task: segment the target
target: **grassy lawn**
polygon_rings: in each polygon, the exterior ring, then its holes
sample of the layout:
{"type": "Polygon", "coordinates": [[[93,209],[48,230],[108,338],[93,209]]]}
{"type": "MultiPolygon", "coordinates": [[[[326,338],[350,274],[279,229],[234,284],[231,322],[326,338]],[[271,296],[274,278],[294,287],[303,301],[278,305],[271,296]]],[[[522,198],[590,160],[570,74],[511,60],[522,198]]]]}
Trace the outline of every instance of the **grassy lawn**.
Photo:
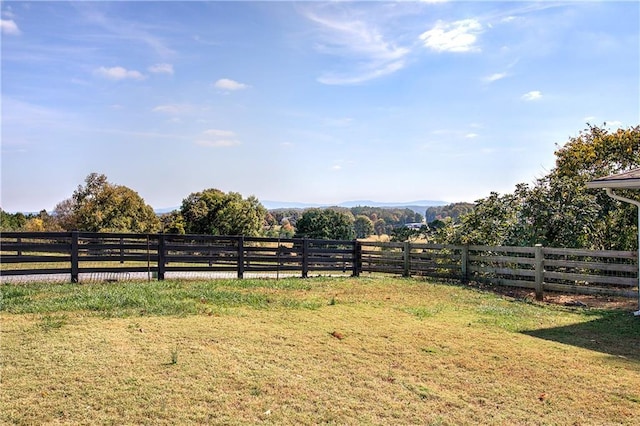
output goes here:
{"type": "Polygon", "coordinates": [[[401,278],[315,278],[311,279],[179,281],[90,284],[3,284],[0,314],[0,423],[7,424],[319,424],[584,424],[637,424],[640,419],[640,320],[626,311],[583,310],[509,299],[470,288],[401,278]]]}

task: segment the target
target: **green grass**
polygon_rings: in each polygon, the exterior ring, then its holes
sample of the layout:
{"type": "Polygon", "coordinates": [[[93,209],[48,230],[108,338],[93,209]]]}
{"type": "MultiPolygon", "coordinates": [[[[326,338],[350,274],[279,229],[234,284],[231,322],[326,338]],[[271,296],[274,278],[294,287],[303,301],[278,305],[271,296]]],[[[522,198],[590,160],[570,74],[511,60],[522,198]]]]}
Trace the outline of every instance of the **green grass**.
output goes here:
{"type": "Polygon", "coordinates": [[[234,280],[228,279],[203,282],[176,281],[128,282],[79,284],[7,284],[2,286],[1,310],[16,314],[84,311],[106,317],[125,317],[135,315],[188,315],[209,313],[235,307],[250,307],[258,309],[265,309],[278,307],[297,308],[318,308],[322,301],[292,299],[276,293],[269,293],[268,290],[309,290],[309,283],[299,279],[275,280],[234,280]]]}
{"type": "Polygon", "coordinates": [[[510,299],[470,288],[411,279],[362,277],[267,280],[170,281],[96,284],[21,284],[0,286],[0,423],[5,424],[314,424],[533,424],[636,424],[640,403],[640,320],[626,311],[585,310],[510,299]]]}

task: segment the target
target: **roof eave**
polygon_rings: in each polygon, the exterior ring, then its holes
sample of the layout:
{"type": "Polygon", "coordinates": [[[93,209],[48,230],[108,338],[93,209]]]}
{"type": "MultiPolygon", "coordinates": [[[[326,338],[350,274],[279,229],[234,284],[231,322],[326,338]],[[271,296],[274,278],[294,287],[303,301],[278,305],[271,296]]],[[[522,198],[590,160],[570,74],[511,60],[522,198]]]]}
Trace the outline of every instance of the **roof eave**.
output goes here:
{"type": "Polygon", "coordinates": [[[610,188],[614,189],[618,188],[633,189],[640,189],[640,179],[626,179],[622,180],[609,179],[611,180],[591,181],[586,183],[586,187],[590,189],[599,189],[610,188]]]}

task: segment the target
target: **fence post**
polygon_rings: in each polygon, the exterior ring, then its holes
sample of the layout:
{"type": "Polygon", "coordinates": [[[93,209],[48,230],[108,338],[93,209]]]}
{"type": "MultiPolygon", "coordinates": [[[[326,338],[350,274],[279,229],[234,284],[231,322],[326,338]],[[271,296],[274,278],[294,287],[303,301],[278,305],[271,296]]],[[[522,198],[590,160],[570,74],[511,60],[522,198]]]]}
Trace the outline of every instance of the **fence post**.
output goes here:
{"type": "Polygon", "coordinates": [[[79,279],[79,232],[76,230],[71,232],[71,283],[78,283],[79,279]]]}
{"type": "Polygon", "coordinates": [[[305,237],[303,240],[302,251],[302,278],[307,278],[308,276],[309,264],[308,260],[309,245],[308,241],[305,237]]]}
{"type": "Polygon", "coordinates": [[[354,240],[354,248],[353,271],[353,275],[354,277],[358,277],[360,275],[362,250],[361,244],[358,240],[354,240]]]}
{"type": "Polygon", "coordinates": [[[240,236],[238,239],[238,248],[237,263],[238,261],[237,268],[238,266],[237,275],[238,279],[242,279],[244,274],[244,236],[240,236]]]}
{"type": "Polygon", "coordinates": [[[166,254],[165,249],[165,234],[158,234],[157,270],[157,277],[158,281],[163,281],[165,278],[166,254]]]}
{"type": "Polygon", "coordinates": [[[403,277],[410,277],[410,256],[411,246],[409,241],[408,240],[404,242],[403,249],[403,277]]]}
{"type": "Polygon", "coordinates": [[[461,249],[461,277],[463,285],[469,283],[469,274],[468,270],[469,260],[469,244],[464,244],[461,249]]]}
{"type": "Polygon", "coordinates": [[[535,297],[537,301],[542,301],[543,299],[544,270],[544,259],[543,246],[540,244],[536,244],[534,248],[535,256],[535,297]]]}

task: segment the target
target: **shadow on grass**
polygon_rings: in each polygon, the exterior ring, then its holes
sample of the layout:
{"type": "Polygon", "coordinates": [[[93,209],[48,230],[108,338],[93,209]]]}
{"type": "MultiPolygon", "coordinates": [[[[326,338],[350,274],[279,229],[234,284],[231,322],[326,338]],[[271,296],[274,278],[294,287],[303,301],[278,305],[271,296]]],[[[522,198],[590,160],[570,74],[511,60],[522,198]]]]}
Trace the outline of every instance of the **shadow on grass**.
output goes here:
{"type": "Polygon", "coordinates": [[[596,310],[585,312],[586,316],[595,318],[581,323],[565,326],[543,329],[523,331],[523,334],[543,339],[580,347],[599,352],[622,357],[635,361],[640,362],[640,318],[628,312],[619,310],[609,311],[596,310]]]}

